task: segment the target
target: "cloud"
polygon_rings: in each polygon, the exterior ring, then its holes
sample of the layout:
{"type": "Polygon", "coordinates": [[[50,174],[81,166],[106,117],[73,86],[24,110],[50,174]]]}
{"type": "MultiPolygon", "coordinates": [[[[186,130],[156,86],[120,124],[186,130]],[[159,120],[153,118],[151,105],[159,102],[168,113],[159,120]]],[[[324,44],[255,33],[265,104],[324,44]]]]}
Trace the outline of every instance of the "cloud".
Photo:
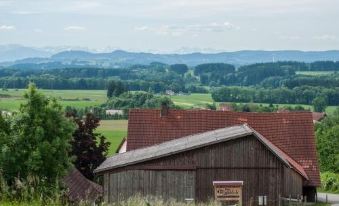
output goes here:
{"type": "Polygon", "coordinates": [[[79,26],[68,26],[63,29],[66,31],[84,31],[87,29],[85,27],[79,26]]]}
{"type": "Polygon", "coordinates": [[[229,22],[225,22],[221,23],[217,22],[210,22],[212,23],[204,24],[200,24],[178,25],[171,25],[149,26],[145,26],[147,25],[140,26],[133,28],[137,31],[144,31],[153,32],[159,34],[166,35],[179,36],[184,33],[193,33],[197,36],[197,33],[210,32],[223,32],[231,30],[238,30],[241,28],[229,22]]]}
{"type": "Polygon", "coordinates": [[[19,15],[31,15],[40,14],[40,12],[34,11],[23,10],[19,10],[17,11],[13,11],[9,12],[12,14],[19,15]]]}
{"type": "Polygon", "coordinates": [[[0,31],[6,31],[15,30],[16,29],[15,26],[9,25],[0,25],[0,31]]]}
{"type": "Polygon", "coordinates": [[[140,26],[133,28],[138,31],[146,31],[151,29],[147,26],[140,26]]]}
{"type": "Polygon", "coordinates": [[[205,24],[201,24],[189,25],[185,28],[184,29],[188,30],[186,31],[203,32],[223,32],[229,30],[236,30],[240,29],[240,27],[233,24],[229,22],[217,23],[219,22],[211,22],[213,23],[205,24]]]}
{"type": "Polygon", "coordinates": [[[321,35],[312,37],[317,40],[332,41],[337,39],[337,36],[330,34],[325,34],[321,35]]]}
{"type": "Polygon", "coordinates": [[[280,39],[287,40],[299,40],[302,38],[300,36],[296,35],[283,35],[279,36],[280,39]]]}

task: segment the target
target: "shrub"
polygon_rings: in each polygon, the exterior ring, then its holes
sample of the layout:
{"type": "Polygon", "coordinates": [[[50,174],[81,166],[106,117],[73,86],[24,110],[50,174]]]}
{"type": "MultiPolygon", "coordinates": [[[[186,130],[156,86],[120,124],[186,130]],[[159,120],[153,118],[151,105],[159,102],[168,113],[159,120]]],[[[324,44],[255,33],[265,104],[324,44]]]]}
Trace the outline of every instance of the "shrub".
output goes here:
{"type": "Polygon", "coordinates": [[[334,192],[339,192],[339,174],[334,173],[330,172],[325,172],[321,174],[322,189],[325,191],[334,192]]]}

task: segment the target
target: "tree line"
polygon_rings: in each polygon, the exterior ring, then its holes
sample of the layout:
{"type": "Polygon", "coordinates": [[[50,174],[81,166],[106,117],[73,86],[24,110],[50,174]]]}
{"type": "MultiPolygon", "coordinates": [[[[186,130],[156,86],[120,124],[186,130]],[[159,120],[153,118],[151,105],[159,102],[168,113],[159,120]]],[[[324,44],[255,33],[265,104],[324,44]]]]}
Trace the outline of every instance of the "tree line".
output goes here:
{"type": "Polygon", "coordinates": [[[85,67],[55,68],[39,69],[19,68],[0,68],[0,87],[7,88],[25,88],[29,82],[33,82],[41,88],[48,89],[103,89],[107,88],[107,84],[110,80],[114,79],[123,81],[131,90],[148,91],[159,93],[169,90],[187,92],[193,92],[207,86],[211,87],[230,86],[259,86],[267,88],[287,87],[291,89],[295,87],[308,86],[338,87],[339,74],[335,72],[339,70],[338,62],[325,61],[309,63],[286,61],[288,62],[260,63],[241,66],[237,68],[233,65],[222,63],[208,63],[189,68],[186,64],[178,64],[168,65],[156,62],[149,65],[135,65],[124,68],[97,68],[85,67]],[[299,71],[333,71],[334,73],[325,77],[315,76],[309,76],[295,73],[299,71]]]}
{"type": "Polygon", "coordinates": [[[327,105],[339,105],[339,88],[330,88],[330,89],[319,87],[315,87],[304,86],[300,87],[296,87],[292,89],[285,88],[281,88],[269,89],[257,87],[223,87],[219,89],[215,89],[212,93],[212,97],[214,101],[219,102],[258,102],[262,103],[283,104],[312,104],[314,100],[318,97],[322,97],[327,105]]]}

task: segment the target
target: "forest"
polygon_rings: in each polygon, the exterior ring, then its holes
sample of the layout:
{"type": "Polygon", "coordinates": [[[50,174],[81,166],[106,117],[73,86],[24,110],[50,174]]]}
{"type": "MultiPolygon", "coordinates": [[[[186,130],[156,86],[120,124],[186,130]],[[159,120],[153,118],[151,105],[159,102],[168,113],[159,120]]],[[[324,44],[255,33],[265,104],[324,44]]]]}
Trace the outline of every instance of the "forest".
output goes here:
{"type": "Polygon", "coordinates": [[[327,61],[320,61],[309,63],[286,61],[285,62],[259,63],[237,67],[231,64],[219,63],[207,63],[198,65],[194,67],[189,67],[184,64],[176,64],[170,65],[158,62],[154,62],[148,65],[135,65],[124,68],[100,68],[84,67],[58,68],[47,67],[46,69],[36,68],[28,65],[19,68],[11,66],[0,68],[0,85],[3,89],[14,88],[26,88],[29,82],[34,82],[39,88],[46,89],[78,89],[84,90],[107,89],[109,84],[112,80],[122,82],[129,91],[143,91],[150,92],[154,94],[162,94],[169,90],[178,93],[212,93],[213,100],[217,102],[251,102],[270,103],[293,104],[311,104],[317,96],[328,105],[338,105],[339,101],[339,62],[327,61]]]}

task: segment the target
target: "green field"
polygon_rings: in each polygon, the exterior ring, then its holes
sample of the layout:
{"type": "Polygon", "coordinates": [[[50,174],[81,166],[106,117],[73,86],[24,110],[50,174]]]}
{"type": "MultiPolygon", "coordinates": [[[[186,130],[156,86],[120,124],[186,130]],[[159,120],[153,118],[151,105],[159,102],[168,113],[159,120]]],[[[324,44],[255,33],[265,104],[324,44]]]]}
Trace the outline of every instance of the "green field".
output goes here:
{"type": "MultiPolygon", "coordinates": [[[[57,98],[62,106],[70,106],[78,108],[82,108],[92,106],[100,105],[106,101],[106,90],[48,90],[40,89],[38,90],[47,96],[57,98]]],[[[0,110],[13,111],[18,110],[20,105],[23,101],[23,96],[25,89],[16,90],[12,89],[7,90],[9,91],[0,91],[0,95],[7,95],[11,96],[7,98],[0,98],[0,110]]]]}
{"type": "Polygon", "coordinates": [[[308,76],[327,76],[332,74],[336,72],[334,71],[296,71],[296,74],[308,76]]]}
{"type": "Polygon", "coordinates": [[[206,104],[210,104],[213,103],[213,98],[212,100],[211,94],[192,94],[190,95],[178,95],[170,96],[171,99],[175,104],[185,108],[190,108],[194,107],[205,106],[206,104]]]}
{"type": "MultiPolygon", "coordinates": [[[[40,89],[39,91],[48,96],[57,98],[62,106],[72,106],[78,108],[82,108],[92,106],[97,106],[103,104],[106,100],[106,90],[48,90],[40,89]]],[[[170,97],[175,104],[180,106],[186,109],[193,108],[205,107],[206,104],[212,104],[213,102],[210,94],[193,94],[189,95],[175,95],[170,97]]],[[[0,110],[13,111],[18,110],[20,105],[23,101],[22,96],[25,90],[23,89],[17,90],[11,89],[7,91],[0,91],[0,96],[2,94],[11,96],[8,98],[0,98],[0,110]]],[[[326,110],[327,113],[331,113],[335,110],[336,106],[329,106],[326,110]]],[[[297,106],[294,104],[274,104],[280,106],[297,106]]],[[[306,108],[312,108],[312,106],[308,105],[300,105],[306,108]]],[[[264,103],[252,103],[256,104],[269,105],[264,103]]]]}
{"type": "Polygon", "coordinates": [[[111,144],[109,150],[109,155],[110,155],[114,154],[122,139],[127,136],[127,127],[128,121],[126,120],[102,120],[101,122],[100,120],[100,125],[97,130],[97,132],[103,134],[111,144]]]}

